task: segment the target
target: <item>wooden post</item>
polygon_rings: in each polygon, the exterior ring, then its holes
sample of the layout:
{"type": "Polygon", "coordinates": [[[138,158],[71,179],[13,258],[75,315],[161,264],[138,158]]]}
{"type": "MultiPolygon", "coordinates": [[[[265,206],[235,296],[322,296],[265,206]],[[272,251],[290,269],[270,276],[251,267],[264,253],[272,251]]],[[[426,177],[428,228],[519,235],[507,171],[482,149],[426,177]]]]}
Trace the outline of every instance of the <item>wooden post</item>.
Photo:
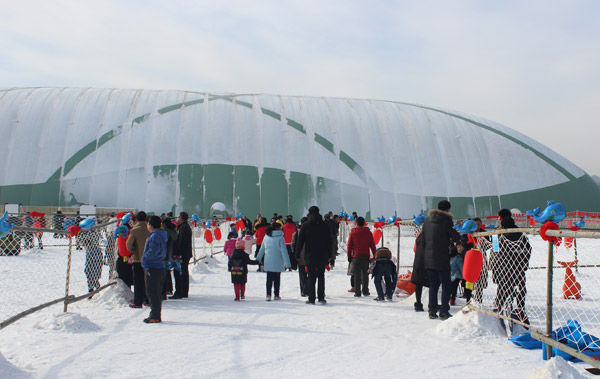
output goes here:
{"type": "Polygon", "coordinates": [[[66,283],[65,292],[64,308],[63,310],[65,314],[68,310],[69,297],[70,277],[71,266],[72,256],[73,247],[72,244],[72,238],[69,238],[68,260],[67,264],[66,283]]]}
{"type": "MultiPolygon", "coordinates": [[[[553,303],[552,299],[553,293],[552,289],[553,279],[553,248],[554,244],[552,241],[548,241],[548,255],[547,278],[547,288],[546,311],[546,335],[552,338],[553,324],[553,303]]],[[[550,344],[547,344],[547,357],[548,359],[552,358],[553,354],[552,347],[550,344]]]]}
{"type": "Polygon", "coordinates": [[[400,261],[400,244],[401,232],[401,228],[402,224],[400,223],[399,222],[397,229],[398,229],[397,242],[397,264],[398,270],[397,270],[399,273],[400,261]]]}

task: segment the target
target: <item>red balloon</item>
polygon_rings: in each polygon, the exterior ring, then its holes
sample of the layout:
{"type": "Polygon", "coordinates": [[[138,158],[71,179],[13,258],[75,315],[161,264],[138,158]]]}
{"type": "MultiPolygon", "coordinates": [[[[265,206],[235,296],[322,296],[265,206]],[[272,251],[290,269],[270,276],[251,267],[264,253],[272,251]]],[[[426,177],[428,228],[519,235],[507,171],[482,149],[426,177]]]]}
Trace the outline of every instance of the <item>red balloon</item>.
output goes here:
{"type": "Polygon", "coordinates": [[[77,225],[73,225],[69,227],[68,228],[68,232],[69,230],[70,234],[66,235],[70,238],[77,235],[81,230],[81,228],[77,225]]]}
{"type": "Polygon", "coordinates": [[[463,279],[467,281],[472,283],[476,282],[479,278],[481,273],[483,261],[483,256],[480,250],[476,249],[470,249],[466,254],[464,259],[463,270],[463,279]]]}
{"type": "Polygon", "coordinates": [[[206,231],[205,229],[204,235],[205,241],[210,244],[211,243],[213,242],[213,237],[211,232],[208,228],[206,231]]]}
{"type": "Polygon", "coordinates": [[[221,240],[222,236],[221,231],[219,228],[216,228],[214,231],[214,236],[216,240],[221,240]]]}
{"type": "Polygon", "coordinates": [[[379,229],[377,229],[373,231],[373,237],[375,245],[377,245],[381,239],[382,235],[382,231],[379,229]]]}

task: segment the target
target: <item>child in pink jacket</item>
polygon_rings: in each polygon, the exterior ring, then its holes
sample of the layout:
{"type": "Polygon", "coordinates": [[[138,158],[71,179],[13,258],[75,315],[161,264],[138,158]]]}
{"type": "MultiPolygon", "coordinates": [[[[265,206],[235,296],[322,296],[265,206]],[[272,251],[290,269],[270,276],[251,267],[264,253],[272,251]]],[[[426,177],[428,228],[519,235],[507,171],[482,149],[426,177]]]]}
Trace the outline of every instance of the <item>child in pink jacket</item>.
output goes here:
{"type": "Polygon", "coordinates": [[[227,241],[225,243],[224,248],[224,252],[228,258],[231,256],[236,247],[236,240],[234,232],[230,232],[227,237],[227,241]]]}

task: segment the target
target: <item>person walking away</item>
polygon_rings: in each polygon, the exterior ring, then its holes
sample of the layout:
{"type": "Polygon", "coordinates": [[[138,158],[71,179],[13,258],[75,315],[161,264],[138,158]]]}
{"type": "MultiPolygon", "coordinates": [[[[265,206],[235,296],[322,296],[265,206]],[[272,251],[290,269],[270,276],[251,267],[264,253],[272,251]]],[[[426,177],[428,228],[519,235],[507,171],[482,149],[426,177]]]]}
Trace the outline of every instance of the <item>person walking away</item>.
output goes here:
{"type": "Polygon", "coordinates": [[[144,270],[141,263],[146,240],[148,238],[149,232],[147,226],[147,214],[143,211],[139,211],[134,218],[134,225],[130,232],[126,244],[126,248],[133,254],[130,258],[132,262],[133,268],[134,294],[134,302],[129,306],[133,308],[142,308],[143,304],[149,302],[146,296],[144,270]]]}
{"type": "Polygon", "coordinates": [[[297,268],[297,262],[294,255],[292,251],[292,238],[297,229],[294,221],[292,216],[288,215],[286,218],[286,223],[284,224],[282,229],[284,234],[284,239],[291,265],[291,269],[296,270],[297,268]]]}
{"type": "MultiPolygon", "coordinates": [[[[255,234],[256,242],[255,259],[256,258],[261,247],[264,238],[266,233],[267,227],[268,226],[266,218],[263,217],[258,225],[256,225],[256,230],[255,234]]],[[[259,259],[259,267],[257,271],[263,271],[263,266],[259,259]]]]}
{"type": "Polygon", "coordinates": [[[98,229],[91,229],[93,230],[83,231],[79,233],[81,239],[81,243],[85,249],[85,265],[84,272],[87,278],[88,292],[92,292],[100,288],[100,279],[102,271],[102,263],[103,257],[100,245],[100,233],[98,229]]]}
{"type": "Polygon", "coordinates": [[[178,225],[177,229],[178,235],[174,250],[174,259],[179,261],[181,264],[181,274],[176,270],[174,271],[175,285],[175,293],[169,298],[174,299],[188,298],[189,290],[189,262],[192,256],[192,231],[188,222],[189,216],[186,212],[180,212],[179,216],[177,220],[178,225]]]}
{"type": "Polygon", "coordinates": [[[424,257],[423,238],[420,232],[416,239],[414,249],[415,256],[413,263],[413,268],[411,276],[411,283],[415,284],[415,299],[414,308],[415,312],[423,312],[424,308],[421,300],[423,287],[429,287],[429,281],[427,271],[425,268],[424,257]]]}
{"type": "Polygon", "coordinates": [[[350,233],[347,245],[347,251],[348,257],[352,259],[354,283],[354,297],[369,296],[370,294],[368,286],[369,284],[368,270],[371,257],[375,255],[376,249],[372,233],[369,228],[365,226],[365,219],[359,216],[356,221],[357,227],[352,229],[350,233]]]}
{"type": "Polygon", "coordinates": [[[442,289],[441,306],[439,310],[439,318],[444,320],[452,316],[449,312],[450,288],[451,284],[450,277],[450,266],[449,247],[452,242],[458,242],[460,239],[460,235],[453,227],[453,215],[449,212],[452,206],[448,200],[443,200],[438,203],[438,209],[433,209],[428,212],[428,215],[423,225],[422,232],[424,251],[424,262],[428,275],[430,285],[429,296],[429,316],[432,320],[438,318],[438,291],[441,285],[442,289]]]}
{"type": "Polygon", "coordinates": [[[258,264],[258,261],[250,259],[249,255],[244,251],[245,244],[243,240],[239,239],[236,242],[236,246],[228,262],[228,270],[231,274],[231,282],[233,283],[235,296],[234,301],[240,301],[241,299],[245,299],[245,292],[247,280],[248,268],[248,264],[258,264]]]}
{"type": "MultiPolygon", "coordinates": [[[[54,229],[59,230],[63,230],[63,226],[65,217],[62,212],[61,208],[58,208],[56,213],[53,217],[52,220],[54,229]]],[[[54,233],[53,238],[63,238],[63,234],[59,233],[54,233]]]]}
{"type": "Polygon", "coordinates": [[[271,301],[272,288],[274,293],[274,300],[280,300],[280,278],[281,272],[285,271],[291,265],[283,237],[283,232],[279,223],[276,222],[267,227],[264,239],[256,259],[259,262],[263,261],[264,270],[267,274],[266,281],[266,300],[271,301]]]}
{"type": "Polygon", "coordinates": [[[252,232],[248,229],[242,232],[242,239],[244,242],[244,248],[245,252],[249,255],[251,255],[252,251],[252,246],[256,243],[256,239],[252,236],[252,232]]]}
{"type": "Polygon", "coordinates": [[[384,301],[386,297],[388,301],[393,301],[393,294],[396,286],[397,278],[397,271],[396,266],[392,260],[392,253],[388,248],[383,247],[376,250],[375,261],[372,271],[375,286],[378,296],[373,300],[380,301],[384,301]],[[382,280],[385,281],[385,294],[384,292],[382,284],[382,280]]]}
{"type": "MultiPolygon", "coordinates": [[[[295,260],[297,261],[297,266],[299,277],[299,284],[300,292],[302,297],[307,297],[306,285],[307,281],[307,272],[305,263],[304,259],[305,253],[304,247],[301,251],[297,251],[297,241],[299,232],[298,228],[294,233],[292,237],[292,241],[291,245],[295,260]]],[[[302,217],[299,225],[303,225],[309,219],[306,217],[302,217]]]]}
{"type": "Polygon", "coordinates": [[[326,304],[325,293],[325,269],[331,256],[331,234],[328,226],[325,224],[317,206],[312,206],[309,208],[308,219],[302,226],[298,238],[296,250],[296,259],[300,253],[304,248],[304,257],[307,273],[307,291],[308,297],[307,304],[315,304],[316,298],[322,304],[326,304]],[[315,293],[315,285],[318,283],[317,293],[315,293]]]}
{"type": "Polygon", "coordinates": [[[147,230],[149,234],[146,241],[141,262],[144,272],[146,294],[149,300],[151,310],[148,318],[142,320],[146,323],[161,323],[162,290],[165,274],[165,261],[167,257],[167,246],[168,236],[166,231],[161,228],[161,219],[157,216],[150,216],[147,225],[147,230]]]}

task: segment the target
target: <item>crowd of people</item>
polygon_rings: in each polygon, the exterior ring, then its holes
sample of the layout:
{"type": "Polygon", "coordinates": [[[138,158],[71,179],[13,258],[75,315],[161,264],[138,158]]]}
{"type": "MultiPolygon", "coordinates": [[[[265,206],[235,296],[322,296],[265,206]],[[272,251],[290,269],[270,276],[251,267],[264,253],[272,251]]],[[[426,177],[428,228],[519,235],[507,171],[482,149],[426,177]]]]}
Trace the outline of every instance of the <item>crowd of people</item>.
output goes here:
{"type": "MultiPolygon", "coordinates": [[[[99,290],[103,263],[108,265],[126,285],[133,288],[132,308],[151,307],[151,313],[143,322],[152,323],[161,322],[161,302],[168,299],[186,299],[189,295],[189,265],[192,258],[192,230],[187,212],[182,212],[175,218],[172,213],[150,217],[142,210],[117,228],[121,219],[111,215],[105,231],[106,243],[104,256],[100,247],[101,229],[86,231],[85,238],[76,238],[77,249],[85,249],[85,271],[89,293],[99,290]]],[[[430,210],[415,241],[415,253],[411,281],[416,285],[414,310],[418,312],[425,310],[421,300],[423,287],[429,287],[428,310],[429,318],[443,320],[451,317],[450,306],[455,305],[459,287],[467,302],[473,297],[480,302],[482,289],[487,286],[489,267],[497,290],[494,302],[494,311],[501,312],[509,307],[512,316],[524,322],[528,322],[525,310],[526,274],[532,249],[524,233],[506,233],[494,244],[495,248],[482,251],[485,268],[476,284],[463,279],[462,275],[465,253],[478,245],[476,239],[459,233],[454,226],[450,202],[442,200],[436,209],[430,210]]],[[[249,265],[258,265],[258,270],[266,273],[265,297],[267,301],[280,301],[281,273],[287,270],[298,272],[300,296],[306,298],[306,304],[327,303],[325,291],[325,272],[334,266],[339,253],[338,249],[340,218],[331,211],[323,216],[317,206],[312,206],[298,222],[290,215],[284,217],[275,213],[270,221],[259,214],[253,222],[242,216],[243,228],[237,223],[230,224],[224,249],[234,290],[234,301],[244,300],[249,265]]],[[[350,281],[350,292],[356,297],[370,296],[369,284],[372,278],[377,294],[375,301],[392,301],[398,275],[391,251],[385,247],[377,248],[373,236],[364,218],[353,212],[354,223],[348,237],[346,251],[350,281]]],[[[59,209],[52,219],[53,229],[64,230],[82,220],[78,213],[75,217],[66,217],[59,209]]],[[[498,212],[499,226],[504,229],[517,228],[509,210],[503,209],[498,212]]],[[[45,228],[45,219],[27,214],[22,221],[23,225],[45,228]]],[[[38,238],[39,248],[43,248],[41,234],[26,232],[24,239],[25,245],[33,247],[34,237],[38,238]]],[[[485,227],[479,218],[473,218],[479,232],[485,227]]],[[[212,224],[217,227],[219,219],[213,218],[212,224]]],[[[63,234],[57,233],[54,238],[62,238],[63,234]]]]}

